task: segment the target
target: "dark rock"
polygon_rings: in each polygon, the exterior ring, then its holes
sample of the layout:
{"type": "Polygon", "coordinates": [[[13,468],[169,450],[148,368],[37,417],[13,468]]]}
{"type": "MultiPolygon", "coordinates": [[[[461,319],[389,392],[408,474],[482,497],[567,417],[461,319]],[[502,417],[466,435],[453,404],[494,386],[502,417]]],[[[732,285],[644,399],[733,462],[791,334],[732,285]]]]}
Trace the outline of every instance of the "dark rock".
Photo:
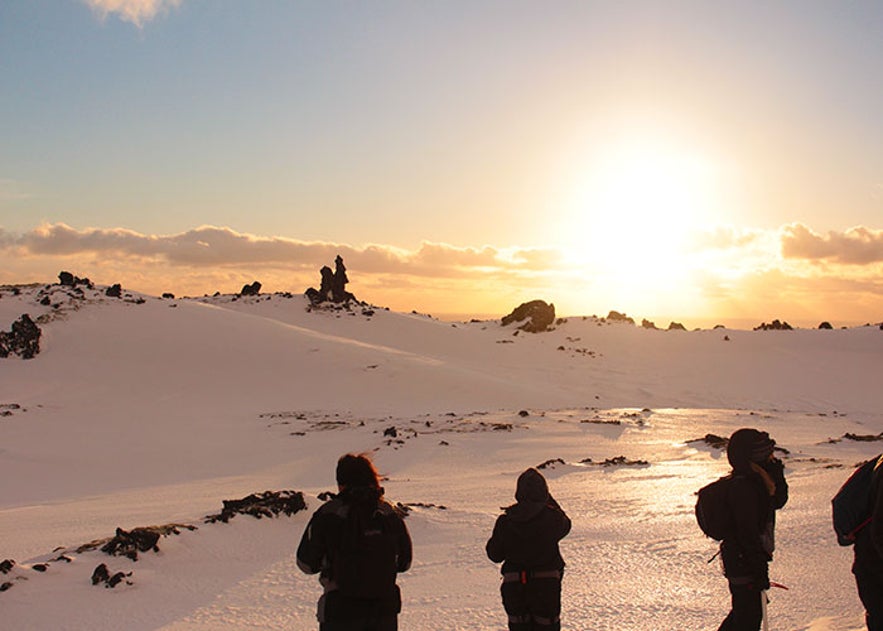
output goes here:
{"type": "Polygon", "coordinates": [[[122,289],[120,284],[116,283],[105,290],[105,295],[109,297],[122,298],[122,289]]]}
{"type": "Polygon", "coordinates": [[[529,416],[529,412],[526,410],[520,410],[518,413],[520,417],[525,417],[529,416]]]}
{"type": "Polygon", "coordinates": [[[725,449],[730,439],[709,433],[702,438],[695,439],[687,441],[688,445],[690,443],[702,442],[716,449],[725,449]]]}
{"type": "Polygon", "coordinates": [[[517,328],[532,333],[547,331],[555,321],[555,311],[554,304],[545,302],[541,300],[534,300],[521,304],[508,315],[502,318],[502,325],[506,326],[514,322],[528,321],[517,328]]]}
{"type": "Polygon", "coordinates": [[[42,573],[47,571],[49,565],[45,564],[36,564],[32,566],[33,571],[34,570],[42,573]]]}
{"type": "Polygon", "coordinates": [[[609,322],[627,323],[634,325],[635,323],[633,318],[629,317],[624,313],[619,312],[611,309],[606,319],[609,322]]]}
{"type": "Polygon", "coordinates": [[[67,286],[76,288],[79,285],[83,285],[90,289],[94,287],[93,283],[91,282],[89,278],[79,278],[66,271],[62,271],[59,275],[59,284],[63,286],[67,286]]]}
{"type": "Polygon", "coordinates": [[[219,521],[226,523],[237,514],[247,514],[257,518],[278,516],[280,513],[289,516],[306,509],[306,504],[302,493],[298,491],[284,490],[276,492],[266,491],[261,494],[252,494],[244,498],[236,500],[224,500],[221,513],[204,517],[205,523],[215,523],[219,521]]]}
{"type": "Polygon", "coordinates": [[[768,324],[763,322],[758,326],[754,328],[755,331],[760,330],[793,330],[793,327],[785,321],[779,321],[777,318],[768,324]]]}
{"type": "Polygon", "coordinates": [[[10,332],[0,331],[0,358],[5,358],[12,354],[17,355],[24,359],[31,359],[40,352],[39,341],[42,333],[40,329],[31,319],[28,314],[24,314],[12,324],[10,332]]]}
{"type": "Polygon", "coordinates": [[[49,296],[45,296],[40,300],[40,304],[44,306],[49,306],[51,303],[49,296]]]}
{"type": "Polygon", "coordinates": [[[1,584],[0,585],[0,592],[4,592],[13,587],[13,583],[9,582],[5,582],[1,584]]]}
{"type": "Polygon", "coordinates": [[[102,563],[95,568],[91,577],[92,585],[96,585],[100,582],[106,582],[110,577],[108,569],[106,564],[102,563]]]}
{"type": "Polygon", "coordinates": [[[145,552],[151,550],[159,552],[157,544],[161,534],[153,528],[136,528],[129,532],[117,527],[115,536],[102,547],[101,551],[107,554],[117,556],[125,556],[136,562],[139,552],[145,552]]]}
{"type": "Polygon", "coordinates": [[[255,281],[249,285],[247,284],[243,286],[240,292],[240,296],[255,296],[259,295],[262,285],[259,281],[255,281]]]}
{"type": "Polygon", "coordinates": [[[162,294],[162,298],[165,299],[175,299],[175,295],[172,293],[166,292],[162,294]]]}
{"type": "Polygon", "coordinates": [[[671,321],[668,327],[668,331],[677,330],[686,331],[686,327],[682,324],[677,322],[671,321]]]}
{"type": "MultiPolygon", "coordinates": [[[[97,585],[103,582],[106,588],[113,588],[132,574],[130,571],[129,573],[119,572],[111,575],[106,565],[102,563],[94,569],[91,579],[92,585],[97,585]]],[[[133,584],[126,580],[127,584],[133,584]]]]}
{"type": "Polygon", "coordinates": [[[0,562],[0,573],[6,574],[9,573],[16,564],[15,560],[9,559],[0,562]]]}
{"type": "Polygon", "coordinates": [[[823,330],[831,330],[834,328],[833,327],[830,322],[824,321],[819,324],[818,329],[823,330]]]}
{"type": "Polygon", "coordinates": [[[348,279],[342,257],[338,255],[335,260],[335,268],[333,272],[328,266],[324,266],[320,269],[321,279],[320,289],[310,288],[306,290],[305,294],[313,305],[317,305],[326,302],[338,303],[358,302],[355,296],[345,289],[348,279]]]}
{"type": "Polygon", "coordinates": [[[557,465],[562,465],[566,464],[564,460],[560,458],[556,458],[554,459],[550,459],[536,466],[536,468],[540,470],[556,466],[557,465]]]}
{"type": "Polygon", "coordinates": [[[389,437],[396,438],[398,435],[396,428],[393,426],[390,427],[386,428],[383,433],[384,438],[385,437],[389,437]]]}

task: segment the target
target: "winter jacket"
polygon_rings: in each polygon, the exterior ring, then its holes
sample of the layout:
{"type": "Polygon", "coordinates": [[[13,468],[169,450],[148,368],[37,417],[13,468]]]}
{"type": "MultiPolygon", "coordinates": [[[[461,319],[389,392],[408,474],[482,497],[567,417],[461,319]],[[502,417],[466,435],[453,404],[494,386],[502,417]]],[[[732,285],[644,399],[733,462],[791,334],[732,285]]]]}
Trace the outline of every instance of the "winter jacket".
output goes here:
{"type": "Polygon", "coordinates": [[[486,545],[487,557],[496,563],[503,562],[501,571],[504,575],[511,572],[561,570],[565,565],[557,544],[570,532],[571,521],[548,492],[545,481],[535,469],[529,469],[520,477],[516,497],[517,503],[505,509],[503,514],[497,518],[492,535],[486,545]]]}
{"type": "MultiPolygon", "coordinates": [[[[304,532],[296,553],[298,567],[307,574],[319,573],[324,592],[319,604],[319,620],[357,619],[372,616],[398,613],[402,607],[398,588],[394,583],[382,594],[375,598],[354,598],[340,592],[334,568],[341,549],[343,537],[347,535],[348,517],[352,511],[360,520],[379,520],[383,529],[395,542],[395,570],[399,573],[409,570],[412,558],[412,543],[405,523],[390,503],[380,498],[376,490],[362,489],[347,489],[315,511],[304,532]]],[[[371,568],[364,578],[364,583],[369,584],[383,581],[383,577],[377,575],[371,576],[370,572],[382,572],[381,568],[371,568]]]]}
{"type": "Polygon", "coordinates": [[[772,459],[760,465],[751,460],[748,446],[743,450],[738,443],[734,444],[732,440],[727,452],[733,469],[733,478],[728,496],[728,502],[735,522],[732,531],[720,544],[725,575],[735,584],[752,583],[759,589],[766,589],[768,585],[768,564],[772,559],[774,548],[775,511],[784,506],[788,498],[788,486],[784,476],[784,467],[781,461],[772,459]]]}
{"type": "Polygon", "coordinates": [[[872,504],[872,520],[870,524],[858,532],[854,546],[855,559],[853,569],[863,569],[883,577],[883,456],[876,465],[871,488],[872,504]]]}

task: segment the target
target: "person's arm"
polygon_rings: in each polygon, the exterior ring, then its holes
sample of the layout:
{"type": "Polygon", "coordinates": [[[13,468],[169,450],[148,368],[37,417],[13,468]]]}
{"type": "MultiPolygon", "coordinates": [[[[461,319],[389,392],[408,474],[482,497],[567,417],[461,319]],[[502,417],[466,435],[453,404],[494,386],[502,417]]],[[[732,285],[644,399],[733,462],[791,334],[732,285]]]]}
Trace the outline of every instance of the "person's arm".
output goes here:
{"type": "Polygon", "coordinates": [[[401,573],[406,571],[410,568],[412,560],[412,541],[406,525],[402,519],[397,517],[400,527],[397,543],[397,572],[401,573]]]}
{"type": "Polygon", "coordinates": [[[572,524],[570,519],[554,498],[550,494],[548,502],[549,507],[552,508],[558,519],[558,523],[557,540],[563,539],[570,532],[572,524]]]}
{"type": "Polygon", "coordinates": [[[501,515],[496,520],[491,538],[488,541],[486,545],[486,552],[489,559],[495,563],[503,562],[506,558],[506,549],[504,541],[504,521],[505,515],[501,515]]]}
{"type": "Polygon", "coordinates": [[[775,484],[775,491],[772,497],[772,505],[774,509],[780,509],[788,502],[788,485],[784,475],[784,465],[781,460],[774,458],[763,467],[770,476],[775,484]]]}
{"type": "Polygon", "coordinates": [[[870,532],[873,545],[880,557],[883,557],[883,465],[878,464],[877,470],[875,474],[875,483],[876,488],[871,487],[874,492],[874,497],[872,497],[872,521],[870,525],[870,532]]]}
{"type": "Polygon", "coordinates": [[[310,574],[315,574],[320,571],[327,552],[322,535],[321,515],[318,512],[313,515],[304,531],[296,553],[297,566],[305,573],[310,574]]]}

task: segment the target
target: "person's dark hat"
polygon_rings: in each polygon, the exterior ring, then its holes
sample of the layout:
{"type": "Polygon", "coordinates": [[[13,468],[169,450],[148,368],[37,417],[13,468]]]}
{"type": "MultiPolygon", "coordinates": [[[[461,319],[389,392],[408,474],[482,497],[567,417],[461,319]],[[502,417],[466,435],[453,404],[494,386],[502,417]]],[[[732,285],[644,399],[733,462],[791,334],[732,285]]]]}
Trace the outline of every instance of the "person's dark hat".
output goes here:
{"type": "Polygon", "coordinates": [[[517,487],[515,497],[518,502],[531,503],[535,503],[543,505],[548,501],[549,493],[547,482],[540,472],[534,468],[529,468],[520,475],[517,482],[517,487]]]}
{"type": "Polygon", "coordinates": [[[727,448],[727,457],[734,469],[747,467],[752,462],[759,464],[768,461],[773,452],[776,443],[767,433],[751,428],[741,428],[731,435],[727,448]]]}

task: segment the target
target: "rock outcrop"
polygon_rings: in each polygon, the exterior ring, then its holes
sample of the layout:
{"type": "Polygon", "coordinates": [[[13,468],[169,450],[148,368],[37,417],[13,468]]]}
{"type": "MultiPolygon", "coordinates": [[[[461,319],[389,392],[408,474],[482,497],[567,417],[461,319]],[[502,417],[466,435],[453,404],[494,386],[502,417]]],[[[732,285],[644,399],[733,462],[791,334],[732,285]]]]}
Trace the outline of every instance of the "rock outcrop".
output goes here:
{"type": "Polygon", "coordinates": [[[324,302],[341,303],[353,301],[358,302],[355,296],[345,289],[348,279],[342,257],[338,255],[335,260],[335,269],[333,273],[329,266],[323,266],[320,271],[321,277],[320,289],[310,288],[304,292],[307,297],[314,306],[324,302]]]}
{"type": "Polygon", "coordinates": [[[59,284],[63,286],[76,287],[79,285],[83,285],[92,290],[94,287],[93,283],[87,278],[80,278],[66,271],[59,272],[59,284]]]}
{"type": "Polygon", "coordinates": [[[635,324],[634,319],[628,316],[624,313],[619,312],[611,309],[606,319],[608,322],[625,323],[633,325],[635,324]]]}
{"type": "Polygon", "coordinates": [[[13,323],[9,332],[0,331],[0,358],[6,358],[12,355],[17,355],[23,359],[31,359],[40,352],[39,343],[42,332],[37,324],[33,322],[28,314],[23,314],[18,320],[13,323]]]}
{"type": "Polygon", "coordinates": [[[259,281],[254,281],[251,285],[247,284],[243,286],[240,292],[240,296],[255,296],[259,295],[262,285],[259,281]]]}
{"type": "Polygon", "coordinates": [[[755,331],[760,330],[793,330],[793,327],[785,321],[779,321],[777,318],[770,323],[763,322],[758,326],[754,328],[755,331]]]}
{"type": "Polygon", "coordinates": [[[554,304],[546,302],[542,300],[534,300],[521,304],[508,315],[502,318],[502,325],[506,326],[514,322],[521,322],[527,320],[525,323],[518,327],[518,329],[528,332],[534,333],[548,331],[555,321],[555,311],[554,304]]]}

